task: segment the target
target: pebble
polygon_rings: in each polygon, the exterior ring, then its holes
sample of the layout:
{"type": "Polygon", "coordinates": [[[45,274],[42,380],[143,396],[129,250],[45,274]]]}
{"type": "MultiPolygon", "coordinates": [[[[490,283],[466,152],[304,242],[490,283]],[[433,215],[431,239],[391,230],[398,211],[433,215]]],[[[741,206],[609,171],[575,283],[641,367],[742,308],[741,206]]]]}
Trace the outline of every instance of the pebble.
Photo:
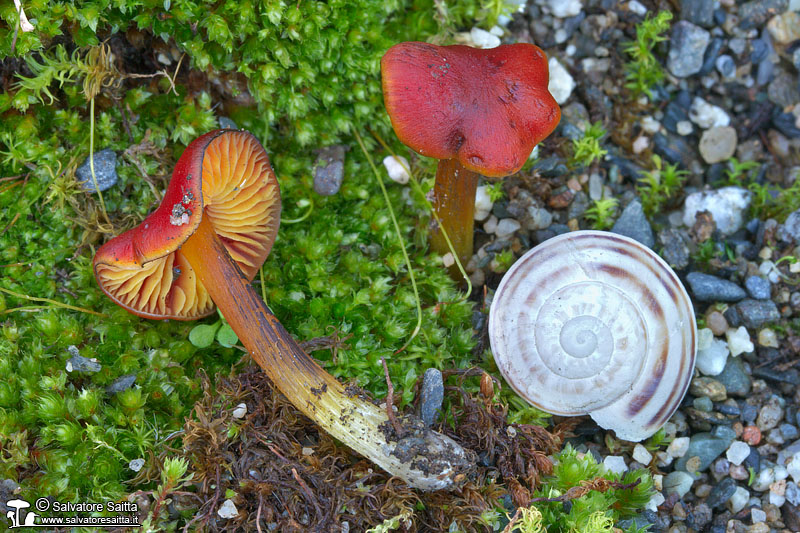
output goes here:
{"type": "Polygon", "coordinates": [[[628,468],[623,457],[619,456],[608,456],[603,459],[603,464],[608,471],[619,474],[624,474],[628,469],[628,468]]]}
{"type": "Polygon", "coordinates": [[[776,15],[769,20],[766,26],[767,31],[776,42],[782,44],[787,44],[793,41],[800,39],[800,14],[794,11],[787,11],[781,14],[776,15]]]}
{"type": "Polygon", "coordinates": [[[761,407],[756,423],[757,427],[763,432],[776,427],[783,418],[784,414],[784,411],[777,396],[772,395],[765,405],[761,407]]]}
{"type": "MultiPolygon", "coordinates": [[[[337,193],[342,185],[343,179],[344,160],[347,147],[343,145],[334,145],[321,148],[317,150],[317,158],[313,167],[313,187],[315,192],[322,196],[331,196],[337,193]]],[[[384,164],[386,167],[386,159],[394,159],[390,156],[384,159],[384,164]]],[[[388,173],[392,178],[392,172],[388,173]]]]}
{"type": "Polygon", "coordinates": [[[689,112],[689,119],[703,129],[727,126],[730,124],[730,117],[721,107],[711,104],[699,97],[695,97],[692,102],[689,112]]]}
{"type": "Polygon", "coordinates": [[[711,311],[706,317],[706,324],[715,336],[721,336],[730,328],[723,314],[718,311],[711,311]]]}
{"type": "Polygon", "coordinates": [[[761,25],[769,19],[776,13],[781,13],[787,9],[789,3],[788,0],[751,0],[740,5],[739,6],[738,14],[740,19],[740,28],[747,30],[761,25]]]}
{"type": "Polygon", "coordinates": [[[696,300],[704,302],[736,302],[746,297],[745,291],[736,284],[730,281],[719,278],[715,276],[699,272],[691,272],[685,277],[696,300]]]}
{"type": "Polygon", "coordinates": [[[244,403],[240,403],[233,409],[232,414],[233,418],[240,419],[244,418],[247,412],[247,405],[244,403]]]}
{"type": "Polygon", "coordinates": [[[72,356],[66,363],[66,371],[71,372],[75,371],[80,372],[94,373],[102,370],[102,365],[98,362],[96,358],[87,358],[78,354],[76,346],[69,346],[75,350],[70,350],[72,356]]]}
{"type": "Polygon", "coordinates": [[[441,410],[444,394],[443,380],[441,371],[435,368],[428,368],[423,375],[422,389],[420,395],[420,417],[426,426],[431,426],[436,420],[437,416],[441,410]]]}
{"type": "Polygon", "coordinates": [[[728,476],[713,487],[705,503],[713,509],[724,505],[733,496],[736,491],[737,487],[736,481],[728,476]]]}
{"type": "Polygon", "coordinates": [[[751,194],[748,190],[737,187],[724,187],[719,189],[708,191],[699,191],[688,195],[685,201],[683,221],[686,226],[690,227],[694,226],[697,212],[706,211],[711,213],[717,229],[723,235],[731,235],[742,227],[746,210],[750,207],[751,194]]]}
{"type": "Polygon", "coordinates": [[[750,453],[750,447],[747,443],[740,441],[734,441],[728,449],[726,455],[728,461],[735,465],[741,465],[750,453]]]}
{"type": "Polygon", "coordinates": [[[499,238],[504,238],[513,235],[516,231],[520,229],[521,225],[517,220],[509,218],[504,218],[498,222],[497,226],[494,232],[499,238]]]}
{"type": "Polygon", "coordinates": [[[492,211],[493,203],[488,192],[489,188],[487,185],[477,186],[474,213],[474,220],[478,221],[482,221],[486,219],[492,211]]]}
{"type": "Polygon", "coordinates": [[[718,56],[715,62],[715,66],[718,72],[725,78],[733,78],[736,73],[736,66],[735,62],[731,56],[726,54],[718,56]]]}
{"type": "Polygon", "coordinates": [[[676,461],[675,468],[677,470],[690,471],[686,464],[693,458],[697,458],[694,465],[690,464],[688,466],[695,466],[694,470],[698,472],[705,471],[717,457],[726,451],[735,437],[735,434],[729,438],[715,436],[710,433],[697,433],[690,438],[689,447],[685,455],[676,461]]]}
{"type": "Polygon", "coordinates": [[[691,475],[685,472],[676,470],[667,475],[662,482],[662,486],[666,495],[677,494],[679,498],[683,498],[691,489],[694,479],[691,475]]]}
{"type": "Polygon", "coordinates": [[[704,160],[709,164],[718,163],[726,160],[734,155],[737,145],[737,139],[736,130],[729,126],[720,126],[708,129],[702,133],[699,145],[699,151],[704,160]]]}
{"type": "Polygon", "coordinates": [[[745,443],[752,446],[755,446],[759,444],[761,440],[761,431],[755,426],[746,426],[743,430],[742,437],[745,443]]]}
{"type": "Polygon", "coordinates": [[[548,62],[549,72],[549,79],[548,90],[559,105],[564,104],[569,98],[576,85],[574,79],[555,57],[550,57],[548,62]]]}
{"type": "Polygon", "coordinates": [[[785,497],[788,502],[793,505],[796,506],[800,505],[800,489],[795,481],[791,481],[786,484],[785,497]]]}
{"type": "Polygon", "coordinates": [[[727,505],[731,512],[735,514],[742,510],[746,506],[748,501],[749,501],[750,495],[749,491],[743,487],[737,486],[734,492],[728,500],[727,505]]]}
{"type": "Polygon", "coordinates": [[[765,347],[778,348],[779,346],[777,335],[774,331],[768,328],[764,328],[758,332],[758,341],[759,345],[765,347]]]}
{"type": "Polygon", "coordinates": [[[753,352],[755,347],[751,340],[749,333],[743,325],[738,328],[731,328],[726,332],[727,344],[732,356],[735,357],[743,353],[748,353],[753,352]]]}
{"type": "Polygon", "coordinates": [[[725,401],[727,398],[725,387],[718,380],[708,377],[695,377],[691,382],[689,389],[689,393],[698,397],[707,396],[710,400],[718,402],[725,401]]]}
{"type": "Polygon", "coordinates": [[[682,0],[680,10],[681,18],[703,27],[710,28],[714,26],[714,0],[682,0]]]}
{"type": "Polygon", "coordinates": [[[699,72],[703,65],[703,57],[710,40],[709,32],[687,21],[680,21],[673,26],[671,35],[667,66],[670,72],[678,78],[688,77],[699,72]]]}
{"type": "Polygon", "coordinates": [[[660,254],[665,261],[674,269],[679,270],[686,268],[689,264],[690,256],[689,244],[690,240],[684,231],[673,228],[670,228],[659,231],[658,235],[658,240],[661,245],[661,250],[660,254]]]}
{"type": "Polygon", "coordinates": [[[677,135],[657,133],[653,138],[654,151],[670,163],[680,165],[686,168],[690,168],[695,161],[694,152],[694,148],[682,137],[677,135]]]}
{"type": "Polygon", "coordinates": [[[474,26],[470,31],[469,35],[472,42],[477,48],[486,49],[495,48],[501,44],[500,38],[490,32],[474,26]]]}
{"type": "Polygon", "coordinates": [[[793,455],[786,465],[788,475],[792,477],[793,481],[796,483],[800,482],[800,452],[793,455]]]}
{"type": "Polygon", "coordinates": [[[138,472],[142,469],[145,464],[145,460],[141,458],[137,458],[130,461],[128,466],[130,470],[135,471],[133,472],[138,472]]]}
{"type": "Polygon", "coordinates": [[[671,457],[675,458],[679,458],[684,456],[688,450],[690,442],[690,437],[676,437],[667,447],[666,451],[671,457]]]}
{"type": "Polygon", "coordinates": [[[689,135],[693,133],[693,128],[692,123],[688,120],[681,120],[676,125],[676,130],[679,135],[684,136],[689,135]]]}
{"type": "Polygon", "coordinates": [[[707,347],[698,350],[696,358],[696,366],[701,373],[707,376],[717,376],[722,372],[726,364],[730,352],[727,343],[720,339],[712,339],[707,347]]]}
{"type": "Polygon", "coordinates": [[[637,200],[633,200],[624,209],[612,228],[612,232],[629,237],[643,244],[649,248],[653,248],[655,244],[655,239],[652,228],[643,210],[641,203],[637,200]]]}
{"type": "Polygon", "coordinates": [[[779,226],[776,234],[779,239],[784,242],[791,243],[800,244],[800,209],[791,213],[786,219],[783,225],[779,226]]]}
{"type": "Polygon", "coordinates": [[[636,461],[645,466],[649,465],[653,458],[652,454],[643,446],[640,444],[636,444],[633,450],[632,454],[632,458],[636,461]]]}
{"type": "Polygon", "coordinates": [[[114,380],[111,384],[107,386],[105,390],[107,394],[112,395],[126,390],[130,388],[134,383],[136,379],[136,374],[126,374],[114,380]]]}
{"type": "Polygon", "coordinates": [[[551,13],[556,17],[563,18],[576,16],[580,14],[583,8],[581,0],[547,0],[547,5],[550,9],[551,13]]]}
{"type": "Polygon", "coordinates": [[[494,234],[497,227],[498,221],[496,216],[491,215],[483,225],[484,231],[488,234],[494,234]]]}
{"type": "Polygon", "coordinates": [[[553,219],[553,215],[546,209],[542,207],[530,206],[527,211],[528,216],[525,220],[525,224],[526,230],[531,231],[542,230],[551,226],[553,219]]]}
{"type": "Polygon", "coordinates": [[[224,519],[230,519],[238,516],[238,511],[234,503],[231,499],[226,499],[220,507],[217,512],[220,517],[224,519]]]}
{"type": "Polygon", "coordinates": [[[775,475],[774,468],[763,468],[757,475],[751,485],[752,489],[759,492],[766,491],[769,487],[775,480],[775,475]]]}
{"type": "Polygon", "coordinates": [[[226,116],[220,116],[218,119],[219,128],[226,129],[238,130],[239,128],[235,121],[230,118],[226,116]]]}
{"type": "MultiPolygon", "coordinates": [[[[118,180],[118,176],[116,171],[117,155],[112,149],[104,149],[93,154],[94,168],[98,187],[101,192],[110,188],[116,184],[118,180]]],[[[92,178],[89,157],[87,156],[83,163],[76,170],[76,178],[86,192],[96,192],[92,178]]]]}
{"type": "MultiPolygon", "coordinates": [[[[406,184],[409,182],[410,176],[407,169],[410,168],[408,160],[402,156],[388,156],[383,159],[383,164],[387,171],[389,178],[400,184],[406,184]]],[[[476,194],[476,213],[477,211],[477,192],[476,194]]],[[[316,180],[315,182],[315,191],[316,189],[316,180]]]]}
{"type": "Polygon", "coordinates": [[[719,375],[715,376],[715,379],[724,385],[727,393],[730,396],[744,397],[750,392],[751,386],[751,378],[745,370],[741,359],[737,357],[729,357],[724,369],[719,375]]]}
{"type": "Polygon", "coordinates": [[[749,276],[745,281],[745,287],[750,296],[755,299],[769,299],[771,295],[771,286],[770,282],[762,277],[753,275],[755,276],[749,276]]]}
{"type": "Polygon", "coordinates": [[[759,300],[745,299],[736,304],[737,309],[741,317],[743,324],[749,328],[756,329],[767,323],[779,320],[780,316],[777,306],[772,300],[759,300]]]}

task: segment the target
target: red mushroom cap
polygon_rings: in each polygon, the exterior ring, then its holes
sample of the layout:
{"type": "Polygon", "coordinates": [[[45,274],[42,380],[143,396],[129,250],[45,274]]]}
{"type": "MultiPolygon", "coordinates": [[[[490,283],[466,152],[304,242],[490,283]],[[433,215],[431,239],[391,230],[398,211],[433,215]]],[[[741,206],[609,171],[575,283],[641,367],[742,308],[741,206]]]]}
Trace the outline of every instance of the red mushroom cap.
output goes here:
{"type": "Polygon", "coordinates": [[[94,258],[95,275],[102,290],[119,305],[142,317],[189,320],[203,317],[214,311],[214,304],[179,248],[194,232],[204,216],[209,218],[215,230],[246,277],[251,280],[268,255],[278,231],[281,205],[279,187],[266,152],[254,136],[248,132],[231,130],[216,130],[200,137],[188,146],[177,163],[163,200],[157,209],[138,226],[114,238],[99,248],[94,258]]]}
{"type": "Polygon", "coordinates": [[[420,154],[441,159],[457,158],[464,167],[489,177],[502,177],[518,171],[528,158],[534,146],[554,130],[560,119],[560,109],[548,89],[549,76],[546,56],[540,48],[531,44],[513,44],[485,50],[459,45],[442,47],[420,42],[408,42],[395,45],[386,52],[381,61],[383,90],[386,107],[398,138],[420,154]]]}

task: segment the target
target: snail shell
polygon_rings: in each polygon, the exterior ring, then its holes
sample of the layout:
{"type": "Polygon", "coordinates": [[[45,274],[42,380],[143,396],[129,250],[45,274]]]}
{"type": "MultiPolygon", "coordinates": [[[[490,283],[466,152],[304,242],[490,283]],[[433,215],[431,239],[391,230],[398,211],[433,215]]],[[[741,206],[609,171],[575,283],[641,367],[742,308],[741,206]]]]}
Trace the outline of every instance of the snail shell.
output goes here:
{"type": "Polygon", "coordinates": [[[675,413],[687,390],[694,370],[696,349],[696,323],[690,298],[676,275],[661,258],[644,245],[621,235],[596,231],[577,231],[549,239],[522,256],[505,275],[496,292],[490,309],[489,334],[495,361],[502,374],[515,391],[533,405],[550,413],[567,416],[589,414],[601,427],[614,430],[619,438],[638,442],[656,432],[675,413]]]}

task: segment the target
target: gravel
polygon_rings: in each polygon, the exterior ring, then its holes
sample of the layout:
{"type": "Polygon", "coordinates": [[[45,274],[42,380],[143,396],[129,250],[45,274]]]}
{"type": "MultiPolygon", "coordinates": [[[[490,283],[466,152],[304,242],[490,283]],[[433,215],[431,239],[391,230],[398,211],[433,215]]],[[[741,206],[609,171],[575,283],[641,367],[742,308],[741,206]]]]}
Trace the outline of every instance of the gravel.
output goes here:
{"type": "Polygon", "coordinates": [[[686,279],[690,286],[692,294],[696,300],[706,302],[736,302],[746,297],[746,292],[736,284],[730,281],[711,275],[699,272],[692,272],[687,275],[686,279]]]}
{"type": "Polygon", "coordinates": [[[652,228],[644,212],[641,204],[637,199],[628,204],[612,227],[611,231],[631,238],[650,248],[654,248],[655,240],[652,228]]]}
{"type": "MultiPolygon", "coordinates": [[[[94,169],[99,191],[105,191],[114,186],[118,180],[118,176],[116,171],[117,157],[116,153],[110,149],[103,149],[93,154],[94,169]]],[[[90,192],[96,192],[91,172],[90,158],[87,156],[84,161],[76,170],[75,174],[77,180],[85,191],[90,192]]]]}

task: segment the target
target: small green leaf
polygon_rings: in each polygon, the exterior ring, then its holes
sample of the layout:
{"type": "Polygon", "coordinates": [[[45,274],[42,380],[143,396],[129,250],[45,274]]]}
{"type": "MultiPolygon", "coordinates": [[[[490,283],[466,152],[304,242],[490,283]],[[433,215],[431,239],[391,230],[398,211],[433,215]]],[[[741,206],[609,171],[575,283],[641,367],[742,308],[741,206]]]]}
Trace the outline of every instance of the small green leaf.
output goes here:
{"type": "Polygon", "coordinates": [[[201,324],[196,326],[190,331],[189,340],[193,345],[199,348],[205,348],[210,346],[214,340],[215,334],[220,327],[221,322],[217,322],[211,325],[205,324],[201,324]]]}
{"type": "Polygon", "coordinates": [[[219,344],[225,347],[231,347],[239,341],[238,337],[231,327],[226,323],[225,323],[218,329],[216,337],[219,344]]]}

